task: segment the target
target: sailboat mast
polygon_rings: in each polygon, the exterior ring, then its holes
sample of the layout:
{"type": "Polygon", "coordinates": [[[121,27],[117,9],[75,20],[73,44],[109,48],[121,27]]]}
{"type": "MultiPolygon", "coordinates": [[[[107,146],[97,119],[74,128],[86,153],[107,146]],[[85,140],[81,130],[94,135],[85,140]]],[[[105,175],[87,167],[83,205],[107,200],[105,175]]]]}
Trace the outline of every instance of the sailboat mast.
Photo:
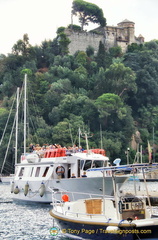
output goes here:
{"type": "Polygon", "coordinates": [[[103,148],[103,144],[102,133],[102,128],[100,124],[100,131],[101,143],[101,150],[103,148]]]}
{"type": "Polygon", "coordinates": [[[17,146],[18,142],[17,144],[18,134],[18,116],[19,102],[19,88],[17,88],[17,97],[16,112],[16,127],[15,142],[15,166],[17,163],[17,146]]]}
{"type": "Polygon", "coordinates": [[[85,137],[86,143],[87,153],[89,153],[89,151],[88,138],[86,131],[85,133],[85,137]]]}
{"type": "Polygon", "coordinates": [[[26,154],[26,96],[27,98],[26,94],[27,82],[27,74],[25,74],[24,83],[24,157],[26,154]]]}
{"type": "Polygon", "coordinates": [[[79,149],[81,145],[80,141],[81,133],[80,126],[79,129],[79,149]]]}

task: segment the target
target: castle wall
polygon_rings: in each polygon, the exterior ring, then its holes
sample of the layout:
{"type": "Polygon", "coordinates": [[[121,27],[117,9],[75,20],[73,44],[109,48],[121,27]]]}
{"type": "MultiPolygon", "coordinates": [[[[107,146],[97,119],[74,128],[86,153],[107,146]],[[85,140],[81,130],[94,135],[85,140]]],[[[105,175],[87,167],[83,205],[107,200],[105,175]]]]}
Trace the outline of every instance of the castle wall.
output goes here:
{"type": "Polygon", "coordinates": [[[86,50],[88,46],[92,46],[94,48],[95,54],[98,50],[99,44],[100,41],[104,42],[104,36],[89,32],[74,32],[70,30],[66,30],[65,32],[70,40],[71,41],[69,45],[69,52],[72,56],[76,51],[86,51],[86,50]]]}
{"type": "Polygon", "coordinates": [[[117,44],[117,46],[121,47],[123,53],[125,53],[127,49],[128,43],[126,42],[118,41],[117,44]]]}
{"type": "Polygon", "coordinates": [[[100,40],[104,44],[106,49],[108,49],[112,47],[120,46],[122,48],[122,52],[125,53],[129,44],[135,43],[140,44],[144,42],[144,38],[142,36],[137,38],[135,36],[135,32],[134,23],[126,19],[124,21],[120,23],[116,26],[106,26],[106,28],[100,28],[100,27],[94,30],[98,33],[96,33],[83,31],[81,32],[75,32],[69,29],[66,29],[65,32],[67,36],[70,40],[71,41],[69,45],[69,54],[73,55],[76,51],[86,51],[86,50],[88,46],[92,46],[94,49],[94,53],[96,54],[98,50],[100,40]]]}

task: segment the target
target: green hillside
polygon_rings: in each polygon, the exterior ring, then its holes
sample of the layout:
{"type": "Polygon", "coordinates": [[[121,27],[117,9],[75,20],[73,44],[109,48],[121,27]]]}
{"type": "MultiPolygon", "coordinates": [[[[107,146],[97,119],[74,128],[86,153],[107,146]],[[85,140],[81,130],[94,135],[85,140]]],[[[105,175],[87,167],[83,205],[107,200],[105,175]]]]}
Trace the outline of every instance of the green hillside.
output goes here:
{"type": "MultiPolygon", "coordinates": [[[[18,87],[21,89],[23,84],[24,74],[28,73],[28,94],[29,116],[28,121],[29,129],[29,137],[27,144],[59,144],[63,146],[69,146],[73,144],[79,145],[78,133],[79,127],[82,132],[86,131],[90,133],[89,144],[91,148],[97,148],[103,146],[111,160],[111,162],[118,157],[122,159],[122,163],[126,163],[126,150],[130,147],[130,162],[133,162],[137,147],[142,145],[143,157],[143,162],[148,161],[147,141],[149,141],[152,146],[154,143],[153,160],[157,162],[157,157],[158,117],[158,41],[156,40],[141,45],[133,44],[129,46],[127,52],[123,54],[120,47],[110,48],[108,52],[100,41],[99,51],[95,56],[93,49],[90,45],[85,52],[76,52],[73,56],[68,54],[68,39],[59,37],[59,32],[63,35],[62,31],[58,31],[56,39],[42,42],[40,46],[31,46],[29,43],[29,38],[27,34],[13,46],[13,51],[8,56],[0,55],[0,137],[2,137],[6,122],[18,87]]],[[[7,131],[1,145],[0,160],[2,165],[14,118],[15,110],[11,117],[7,131]]],[[[13,137],[11,143],[11,147],[6,161],[13,162],[15,141],[13,137]]],[[[20,145],[19,150],[19,154],[23,149],[23,138],[19,140],[20,145]]],[[[85,139],[81,137],[81,146],[85,148],[85,139]]]]}

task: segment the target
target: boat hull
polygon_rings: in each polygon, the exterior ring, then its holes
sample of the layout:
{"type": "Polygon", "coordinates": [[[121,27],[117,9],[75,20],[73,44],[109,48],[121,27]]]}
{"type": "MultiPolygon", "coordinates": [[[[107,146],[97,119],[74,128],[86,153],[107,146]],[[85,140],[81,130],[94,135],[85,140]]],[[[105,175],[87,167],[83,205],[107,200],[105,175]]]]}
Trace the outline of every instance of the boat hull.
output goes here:
{"type": "Polygon", "coordinates": [[[131,225],[131,227],[124,226],[121,223],[119,227],[113,226],[115,225],[109,223],[108,227],[105,219],[105,223],[94,222],[90,221],[85,222],[87,221],[78,220],[78,221],[70,219],[66,219],[53,213],[53,210],[50,214],[54,217],[60,229],[61,233],[65,234],[65,235],[76,239],[105,240],[127,240],[150,239],[154,240],[158,239],[158,233],[156,229],[157,229],[158,225],[148,226],[145,225],[140,227],[135,227],[131,225]]]}
{"type": "Polygon", "coordinates": [[[10,184],[11,182],[12,180],[13,182],[14,177],[12,176],[4,176],[0,177],[1,182],[3,183],[10,184]]]}
{"type": "MultiPolygon", "coordinates": [[[[18,187],[19,188],[19,192],[17,194],[13,193],[13,199],[18,200],[30,201],[32,202],[51,203],[52,201],[52,194],[51,190],[63,189],[65,191],[72,192],[76,192],[75,197],[73,196],[70,197],[70,200],[77,200],[81,198],[83,198],[83,192],[87,192],[87,196],[88,198],[89,194],[94,194],[99,195],[103,194],[103,178],[101,177],[90,177],[88,178],[82,178],[58,179],[44,180],[46,181],[39,180],[23,179],[25,178],[18,180],[14,180],[14,188],[18,187]],[[44,196],[40,196],[40,192],[41,182],[43,182],[45,186],[45,191],[43,195],[44,196]],[[28,183],[29,187],[27,195],[23,194],[25,193],[25,187],[26,183],[28,183]]],[[[111,196],[113,195],[113,185],[112,178],[107,176],[104,180],[104,194],[111,196]]],[[[126,178],[127,177],[121,176],[117,177],[116,178],[116,183],[118,183],[119,187],[125,182],[126,178]]],[[[59,200],[61,200],[61,198],[59,195],[59,200]]]]}

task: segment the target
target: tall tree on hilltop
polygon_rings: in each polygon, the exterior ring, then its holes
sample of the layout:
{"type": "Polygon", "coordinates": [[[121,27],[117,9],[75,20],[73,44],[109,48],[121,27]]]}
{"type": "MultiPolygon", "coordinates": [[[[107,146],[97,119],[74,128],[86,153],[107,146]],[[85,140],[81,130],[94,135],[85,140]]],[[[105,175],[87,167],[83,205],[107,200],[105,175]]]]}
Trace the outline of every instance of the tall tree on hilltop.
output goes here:
{"type": "Polygon", "coordinates": [[[20,55],[25,56],[25,57],[29,55],[31,47],[30,42],[29,44],[29,39],[28,34],[24,34],[23,37],[22,41],[21,39],[17,41],[17,43],[13,45],[12,49],[12,53],[16,55],[20,55]]]}
{"type": "Polygon", "coordinates": [[[83,27],[86,25],[88,25],[88,22],[97,23],[98,23],[103,27],[105,27],[106,23],[106,19],[104,18],[102,9],[100,9],[97,5],[81,0],[75,0],[73,1],[72,10],[72,14],[77,16],[78,14],[79,18],[79,22],[81,23],[81,28],[83,31],[83,27]]]}

